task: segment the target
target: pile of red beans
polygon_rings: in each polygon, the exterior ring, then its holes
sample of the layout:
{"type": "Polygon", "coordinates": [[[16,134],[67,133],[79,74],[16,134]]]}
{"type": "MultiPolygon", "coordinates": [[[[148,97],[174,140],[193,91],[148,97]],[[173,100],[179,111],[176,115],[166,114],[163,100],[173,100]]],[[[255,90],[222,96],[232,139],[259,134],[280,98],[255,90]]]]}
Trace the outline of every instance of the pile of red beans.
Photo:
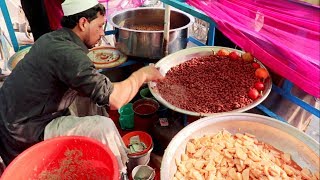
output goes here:
{"type": "Polygon", "coordinates": [[[226,56],[209,55],[211,56],[200,57],[194,58],[170,69],[166,74],[165,79],[157,84],[157,88],[162,97],[171,104],[182,109],[200,113],[212,113],[225,112],[244,107],[253,102],[248,96],[248,89],[254,84],[257,79],[255,76],[255,70],[252,66],[252,63],[241,60],[233,60],[226,56]]]}

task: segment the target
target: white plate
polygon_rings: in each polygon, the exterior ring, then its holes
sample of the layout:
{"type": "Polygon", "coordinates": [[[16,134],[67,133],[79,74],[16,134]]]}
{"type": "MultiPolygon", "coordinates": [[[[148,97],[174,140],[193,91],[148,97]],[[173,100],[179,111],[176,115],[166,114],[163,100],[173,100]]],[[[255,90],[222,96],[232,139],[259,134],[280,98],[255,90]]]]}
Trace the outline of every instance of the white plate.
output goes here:
{"type": "MultiPolygon", "coordinates": [[[[164,75],[173,67],[183,63],[190,60],[195,57],[200,57],[205,56],[212,55],[213,51],[216,53],[219,50],[223,48],[230,52],[235,51],[241,54],[245,53],[242,51],[230,48],[215,46],[204,46],[198,47],[190,48],[178,51],[163,58],[154,65],[159,68],[161,74],[164,75]]],[[[164,99],[159,92],[157,88],[157,84],[154,82],[149,82],[148,85],[151,93],[160,103],[173,110],[185,114],[195,116],[201,116],[199,117],[209,116],[228,113],[233,112],[244,112],[249,110],[255,107],[265,100],[269,94],[271,90],[272,85],[271,76],[265,80],[265,89],[262,93],[262,96],[257,99],[252,103],[244,107],[236,109],[231,111],[218,113],[203,113],[195,112],[179,108],[173,105],[164,99]]],[[[256,60],[257,64],[258,62],[262,68],[265,68],[262,63],[256,60]]]]}
{"type": "Polygon", "coordinates": [[[122,53],[118,50],[116,48],[104,46],[99,46],[101,47],[96,47],[91,49],[88,54],[88,56],[92,61],[97,69],[108,68],[110,68],[118,66],[125,62],[127,60],[127,56],[122,53]]]}

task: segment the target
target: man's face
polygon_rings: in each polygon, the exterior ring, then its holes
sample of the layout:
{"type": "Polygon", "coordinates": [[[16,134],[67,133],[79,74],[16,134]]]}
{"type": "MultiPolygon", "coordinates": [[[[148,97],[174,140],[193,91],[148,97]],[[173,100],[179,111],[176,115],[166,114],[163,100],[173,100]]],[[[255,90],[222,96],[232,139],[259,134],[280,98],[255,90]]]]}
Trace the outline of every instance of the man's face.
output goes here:
{"type": "Polygon", "coordinates": [[[96,19],[92,20],[89,24],[88,28],[86,29],[86,33],[85,37],[84,42],[89,49],[94,47],[94,45],[98,43],[102,35],[104,35],[104,29],[103,29],[105,22],[105,16],[104,16],[99,13],[96,19]]]}

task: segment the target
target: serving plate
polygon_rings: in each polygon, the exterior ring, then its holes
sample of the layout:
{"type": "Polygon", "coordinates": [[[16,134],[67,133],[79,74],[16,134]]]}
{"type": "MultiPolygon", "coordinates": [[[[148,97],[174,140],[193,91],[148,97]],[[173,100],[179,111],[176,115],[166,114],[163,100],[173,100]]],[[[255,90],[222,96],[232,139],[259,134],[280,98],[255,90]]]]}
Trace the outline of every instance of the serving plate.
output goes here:
{"type": "MultiPolygon", "coordinates": [[[[212,55],[213,51],[216,52],[223,48],[230,52],[235,51],[241,54],[245,53],[242,51],[230,48],[215,46],[203,46],[201,47],[197,47],[185,49],[169,55],[163,58],[154,65],[159,69],[161,74],[165,76],[168,71],[173,67],[183,63],[190,60],[195,57],[201,57],[205,56],[212,55]]],[[[179,108],[173,105],[163,98],[159,92],[156,82],[149,82],[148,85],[151,93],[160,103],[173,110],[181,113],[193,116],[201,116],[199,117],[209,116],[228,113],[239,112],[244,112],[249,110],[255,107],[265,100],[269,94],[271,90],[272,86],[272,82],[269,76],[264,83],[266,89],[262,92],[262,96],[254,101],[254,102],[244,107],[225,112],[213,113],[207,113],[195,112],[179,108]]],[[[260,61],[256,60],[255,61],[260,64],[260,67],[265,68],[265,67],[260,61]]],[[[174,91],[172,94],[174,95],[174,91]]]]}
{"type": "Polygon", "coordinates": [[[113,47],[103,46],[101,46],[90,49],[88,56],[91,60],[97,69],[108,68],[110,68],[118,66],[122,64],[127,61],[127,56],[122,53],[117,49],[113,47]]]}
{"type": "Polygon", "coordinates": [[[14,54],[14,55],[10,57],[7,63],[7,65],[9,70],[12,71],[20,60],[24,58],[24,56],[28,53],[31,48],[31,46],[29,47],[27,47],[21,50],[20,50],[14,54]]]}

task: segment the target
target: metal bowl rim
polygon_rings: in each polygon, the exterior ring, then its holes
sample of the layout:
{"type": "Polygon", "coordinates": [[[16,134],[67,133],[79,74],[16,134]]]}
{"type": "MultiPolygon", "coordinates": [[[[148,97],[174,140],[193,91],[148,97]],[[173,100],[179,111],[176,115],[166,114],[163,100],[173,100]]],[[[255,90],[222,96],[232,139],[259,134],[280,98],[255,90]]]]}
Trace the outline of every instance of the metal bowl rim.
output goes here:
{"type": "MultiPolygon", "coordinates": [[[[269,76],[270,80],[270,85],[268,89],[266,89],[264,95],[257,100],[247,106],[230,111],[217,113],[202,113],[190,111],[174,106],[163,98],[159,94],[154,91],[152,87],[153,82],[148,82],[148,86],[153,96],[161,103],[173,110],[181,113],[193,116],[198,116],[202,117],[209,116],[213,116],[227,114],[231,113],[244,112],[253,108],[257,106],[261,103],[267,98],[271,91],[272,85],[272,81],[271,76],[269,76]]],[[[236,49],[219,46],[203,46],[199,47],[194,47],[181,50],[171,54],[165,57],[158,61],[155,65],[157,67],[163,62],[165,62],[167,58],[173,57],[177,54],[183,53],[183,52],[192,50],[193,49],[199,49],[198,53],[199,52],[207,50],[211,50],[216,48],[225,49],[231,51],[235,51],[242,54],[245,51],[238,50],[236,49]]],[[[256,60],[260,65],[261,67],[266,68],[260,61],[256,59],[256,60]]]]}
{"type": "MultiPolygon", "coordinates": [[[[113,22],[113,18],[118,15],[128,11],[135,11],[147,9],[156,10],[165,10],[164,8],[156,7],[141,7],[139,8],[130,8],[119,11],[117,11],[111,14],[107,19],[108,19],[108,24],[109,22],[112,26],[122,30],[124,30],[132,32],[149,33],[163,33],[164,31],[165,30],[157,31],[153,31],[139,30],[135,30],[123,27],[121,27],[113,22]]],[[[184,15],[189,18],[190,22],[184,26],[177,28],[168,30],[170,31],[168,32],[173,32],[179,30],[185,29],[192,25],[195,22],[195,18],[189,14],[186,13],[182,11],[179,11],[171,9],[171,11],[176,11],[174,12],[180,13],[184,15]]]]}

